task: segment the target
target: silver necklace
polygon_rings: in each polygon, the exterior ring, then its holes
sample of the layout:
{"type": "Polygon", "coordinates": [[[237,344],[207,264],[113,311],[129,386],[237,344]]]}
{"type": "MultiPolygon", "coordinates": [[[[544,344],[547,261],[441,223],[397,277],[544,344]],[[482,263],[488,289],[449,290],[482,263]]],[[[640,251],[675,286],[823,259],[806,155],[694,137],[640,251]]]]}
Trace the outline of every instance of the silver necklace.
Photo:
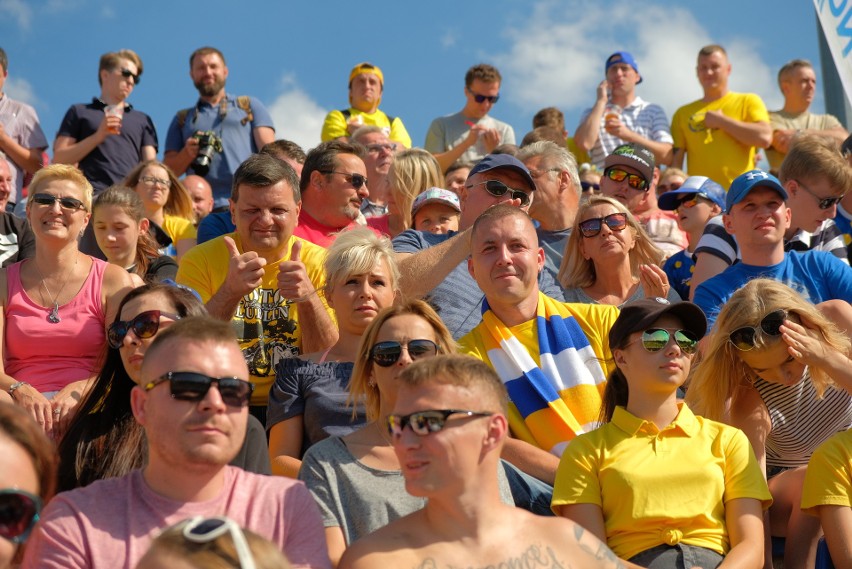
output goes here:
{"type": "Polygon", "coordinates": [[[46,279],[38,268],[37,262],[33,259],[33,265],[41,278],[41,284],[47,292],[53,305],[47,317],[48,322],[55,324],[60,322],[58,298],[62,293],[68,281],[68,277],[72,274],[77,265],[79,258],[79,252],[75,258],[75,262],[67,274],[56,296],[53,295],[46,283],[46,279]]]}

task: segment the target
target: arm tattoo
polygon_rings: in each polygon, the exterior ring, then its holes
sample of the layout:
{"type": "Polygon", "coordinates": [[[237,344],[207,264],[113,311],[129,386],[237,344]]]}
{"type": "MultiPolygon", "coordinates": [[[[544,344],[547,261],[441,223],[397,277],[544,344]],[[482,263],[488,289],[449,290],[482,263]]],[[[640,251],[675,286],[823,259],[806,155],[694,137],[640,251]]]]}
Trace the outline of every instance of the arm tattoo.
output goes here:
{"type": "MultiPolygon", "coordinates": [[[[464,566],[447,563],[442,566],[446,569],[536,569],[540,568],[561,569],[569,569],[570,565],[557,558],[556,554],[550,546],[543,546],[539,544],[534,544],[517,556],[509,557],[496,563],[485,566],[475,566],[470,565],[464,566]]],[[[442,565],[433,558],[427,558],[414,569],[440,569],[442,565]]]]}
{"type": "Polygon", "coordinates": [[[613,567],[616,569],[626,569],[623,561],[615,555],[613,551],[604,543],[595,536],[587,531],[579,524],[574,524],[574,536],[579,546],[585,551],[594,557],[597,561],[602,562],[604,567],[613,567]],[[590,543],[594,540],[594,544],[590,543]]]}

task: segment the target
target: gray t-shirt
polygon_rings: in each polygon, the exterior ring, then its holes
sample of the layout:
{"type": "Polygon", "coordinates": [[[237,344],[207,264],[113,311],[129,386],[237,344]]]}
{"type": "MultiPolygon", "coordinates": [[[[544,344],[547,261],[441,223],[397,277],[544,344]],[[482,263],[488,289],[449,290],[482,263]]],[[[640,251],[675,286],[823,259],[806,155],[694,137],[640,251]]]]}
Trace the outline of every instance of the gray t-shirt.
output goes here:
{"type": "MultiPolygon", "coordinates": [[[[581,288],[563,289],[565,302],[573,303],[600,304],[595,300],[588,295],[581,288]]],[[[619,308],[623,307],[627,303],[642,299],[645,295],[642,285],[640,283],[633,295],[624,302],[619,308]]],[[[674,287],[671,287],[667,296],[667,300],[671,302],[678,302],[682,300],[674,287]]]]}
{"type": "Polygon", "coordinates": [[[536,229],[540,247],[543,248],[545,255],[545,270],[550,273],[554,281],[557,281],[557,277],[569,236],[571,232],[571,228],[555,231],[550,231],[544,230],[538,225],[536,229]]]}
{"type": "MultiPolygon", "coordinates": [[[[431,153],[435,154],[445,152],[461,144],[467,136],[471,128],[469,122],[473,122],[484,127],[495,129],[501,134],[500,144],[515,144],[515,136],[513,128],[508,124],[486,115],[477,121],[473,121],[460,112],[453,114],[436,118],[432,122],[427,133],[424,148],[431,153]]],[[[488,153],[481,139],[466,150],[460,157],[459,161],[475,163],[485,157],[488,153]]]]}

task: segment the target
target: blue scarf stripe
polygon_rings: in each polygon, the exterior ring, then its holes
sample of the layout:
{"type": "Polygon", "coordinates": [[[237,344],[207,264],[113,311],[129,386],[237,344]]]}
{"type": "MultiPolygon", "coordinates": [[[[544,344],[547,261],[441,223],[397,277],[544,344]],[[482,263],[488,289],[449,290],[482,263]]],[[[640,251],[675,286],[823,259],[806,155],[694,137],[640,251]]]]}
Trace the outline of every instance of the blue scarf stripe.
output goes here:
{"type": "Polygon", "coordinates": [[[509,393],[510,399],[518,409],[522,417],[526,418],[537,411],[547,408],[550,402],[558,400],[560,396],[540,369],[536,368],[524,373],[521,377],[504,382],[509,393]]]}
{"type": "Polygon", "coordinates": [[[573,317],[564,318],[560,315],[556,314],[550,316],[549,320],[540,316],[536,318],[539,331],[539,354],[547,353],[556,354],[567,348],[575,348],[579,351],[584,348],[591,346],[585,333],[573,317]]]}

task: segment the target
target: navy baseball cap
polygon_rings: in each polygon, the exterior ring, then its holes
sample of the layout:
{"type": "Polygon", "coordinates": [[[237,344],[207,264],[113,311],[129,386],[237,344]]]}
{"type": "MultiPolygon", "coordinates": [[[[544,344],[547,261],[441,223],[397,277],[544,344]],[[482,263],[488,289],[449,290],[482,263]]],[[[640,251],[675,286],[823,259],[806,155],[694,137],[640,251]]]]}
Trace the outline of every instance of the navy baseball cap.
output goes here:
{"type": "Polygon", "coordinates": [[[788,194],[783,186],[775,176],[759,169],[755,169],[740,175],[734,179],[727,194],[726,199],[725,212],[730,213],[732,207],[740,202],[749,194],[752,189],[762,186],[770,188],[778,192],[786,203],[788,198],[788,194]]]}
{"type": "Polygon", "coordinates": [[[476,174],[487,172],[496,169],[506,169],[513,170],[519,173],[528,184],[528,189],[533,192],[536,188],[535,183],[526,167],[523,163],[513,156],[508,154],[488,154],[469,171],[468,179],[476,174]]]}
{"type": "Polygon", "coordinates": [[[722,186],[710,179],[704,176],[689,176],[678,189],[667,192],[659,196],[658,201],[658,207],[663,210],[676,210],[685,195],[697,195],[714,203],[719,206],[721,210],[725,210],[725,205],[726,193],[722,186]]]}
{"type": "Polygon", "coordinates": [[[605,74],[607,73],[609,68],[614,64],[623,63],[627,64],[634,69],[634,70],[639,76],[637,84],[642,82],[642,77],[638,70],[638,66],[634,58],[629,52],[623,51],[618,51],[609,56],[606,61],[605,68],[605,74]]]}

